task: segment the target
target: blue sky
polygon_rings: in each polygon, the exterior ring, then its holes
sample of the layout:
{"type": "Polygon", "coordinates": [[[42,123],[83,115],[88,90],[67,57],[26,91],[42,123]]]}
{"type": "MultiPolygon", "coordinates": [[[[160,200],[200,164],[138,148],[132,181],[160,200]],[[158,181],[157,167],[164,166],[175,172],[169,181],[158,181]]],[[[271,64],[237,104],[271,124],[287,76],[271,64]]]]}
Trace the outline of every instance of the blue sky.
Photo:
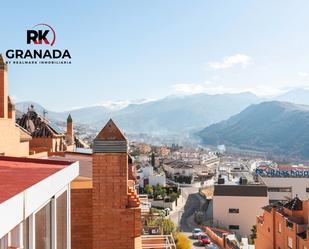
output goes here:
{"type": "Polygon", "coordinates": [[[271,95],[295,87],[309,87],[309,14],[309,1],[270,0],[215,0],[199,0],[191,1],[173,0],[139,1],[135,0],[119,1],[16,1],[2,2],[1,9],[2,19],[0,51],[4,53],[9,48],[32,48],[26,45],[26,30],[38,23],[47,23],[55,28],[57,35],[56,48],[68,48],[72,56],[72,65],[10,65],[9,70],[9,92],[17,101],[33,100],[52,110],[65,110],[75,107],[94,105],[108,101],[159,98],[172,94],[188,94],[200,92],[218,93],[250,90],[260,95],[271,95]]]}

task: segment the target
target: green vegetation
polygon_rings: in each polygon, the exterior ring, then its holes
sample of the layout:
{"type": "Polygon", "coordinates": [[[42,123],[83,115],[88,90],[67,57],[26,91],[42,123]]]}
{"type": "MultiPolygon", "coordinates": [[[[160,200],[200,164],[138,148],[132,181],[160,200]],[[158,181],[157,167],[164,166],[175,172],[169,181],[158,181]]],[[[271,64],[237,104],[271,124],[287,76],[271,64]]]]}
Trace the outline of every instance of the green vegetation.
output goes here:
{"type": "Polygon", "coordinates": [[[153,187],[149,185],[146,185],[144,189],[145,193],[150,197],[151,196],[153,196],[153,187]]]}
{"type": "Polygon", "coordinates": [[[158,226],[162,228],[163,230],[163,234],[168,235],[169,235],[176,231],[174,230],[176,229],[175,225],[169,218],[167,219],[161,216],[155,219],[149,220],[147,222],[149,227],[150,226],[158,226]]]}
{"type": "Polygon", "coordinates": [[[251,227],[250,242],[252,244],[254,244],[254,241],[257,237],[256,225],[253,225],[252,229],[251,227]]]}
{"type": "Polygon", "coordinates": [[[166,195],[166,191],[165,187],[164,189],[162,185],[158,184],[157,185],[153,187],[154,197],[156,199],[164,199],[166,195]]]}

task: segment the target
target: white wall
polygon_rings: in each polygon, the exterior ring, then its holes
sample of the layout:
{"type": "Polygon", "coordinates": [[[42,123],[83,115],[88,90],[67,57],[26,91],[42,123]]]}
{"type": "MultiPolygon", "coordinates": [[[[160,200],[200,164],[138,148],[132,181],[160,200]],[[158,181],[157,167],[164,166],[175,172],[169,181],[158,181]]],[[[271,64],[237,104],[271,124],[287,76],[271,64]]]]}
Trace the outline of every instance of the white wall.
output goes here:
{"type": "Polygon", "coordinates": [[[144,177],[147,178],[151,175],[153,174],[153,167],[151,166],[147,166],[149,167],[143,167],[141,168],[143,172],[144,177]]]}
{"type": "Polygon", "coordinates": [[[164,175],[150,175],[149,178],[149,185],[154,186],[158,184],[165,186],[166,184],[166,176],[164,175]]]}
{"type": "Polygon", "coordinates": [[[267,186],[268,188],[271,187],[290,187],[292,188],[292,192],[268,192],[269,198],[271,200],[282,200],[286,199],[285,196],[287,196],[291,198],[294,198],[297,194],[300,199],[308,199],[309,197],[309,193],[306,192],[306,188],[309,188],[309,178],[299,178],[277,177],[279,178],[273,177],[263,177],[262,180],[267,186]]]}
{"type": "Polygon", "coordinates": [[[254,224],[256,224],[256,216],[263,213],[262,207],[266,206],[269,202],[268,197],[258,197],[236,196],[213,196],[213,216],[214,222],[219,221],[219,224],[224,226],[228,228],[230,224],[231,225],[239,225],[239,230],[233,230],[245,237],[251,233],[251,229],[254,224]],[[229,213],[229,208],[238,208],[240,213],[229,213]]]}

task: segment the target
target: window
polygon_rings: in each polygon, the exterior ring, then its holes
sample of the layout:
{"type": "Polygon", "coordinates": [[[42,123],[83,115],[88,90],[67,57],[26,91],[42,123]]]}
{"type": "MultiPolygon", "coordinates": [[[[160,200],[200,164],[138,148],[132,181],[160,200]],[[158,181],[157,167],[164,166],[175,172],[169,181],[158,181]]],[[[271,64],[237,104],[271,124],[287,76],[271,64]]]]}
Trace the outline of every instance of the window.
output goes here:
{"type": "Polygon", "coordinates": [[[309,188],[306,188],[306,192],[308,193],[309,192],[309,188]]]}
{"type": "Polygon", "coordinates": [[[229,230],[239,230],[239,225],[229,225],[229,230]]]}
{"type": "Polygon", "coordinates": [[[49,203],[39,210],[35,215],[35,249],[51,249],[51,206],[50,201],[49,203]]]}
{"type": "Polygon", "coordinates": [[[286,187],[270,187],[269,189],[268,187],[268,192],[291,192],[291,188],[289,187],[284,188],[286,187]]]}
{"type": "Polygon", "coordinates": [[[235,208],[229,208],[229,213],[239,213],[239,209],[235,208]]]}
{"type": "Polygon", "coordinates": [[[8,235],[6,235],[1,238],[0,239],[0,249],[7,249],[8,247],[8,235]]]}
{"type": "Polygon", "coordinates": [[[67,191],[66,191],[60,195],[56,200],[56,212],[57,218],[56,216],[57,222],[57,249],[67,249],[67,191]]]}
{"type": "Polygon", "coordinates": [[[293,239],[290,237],[288,237],[288,248],[293,248],[293,239]]]}
{"type": "Polygon", "coordinates": [[[278,231],[280,234],[282,230],[281,223],[278,223],[278,231]]]}

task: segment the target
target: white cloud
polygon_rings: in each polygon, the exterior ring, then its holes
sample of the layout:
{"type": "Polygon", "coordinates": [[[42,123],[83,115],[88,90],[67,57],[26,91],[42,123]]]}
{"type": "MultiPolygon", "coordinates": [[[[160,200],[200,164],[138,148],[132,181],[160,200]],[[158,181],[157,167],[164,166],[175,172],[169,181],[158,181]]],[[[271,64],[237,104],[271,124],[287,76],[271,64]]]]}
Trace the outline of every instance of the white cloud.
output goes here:
{"type": "Polygon", "coordinates": [[[130,105],[131,104],[141,104],[153,101],[156,99],[138,99],[136,100],[128,100],[110,101],[106,101],[99,104],[101,106],[105,107],[110,110],[113,111],[119,110],[124,108],[130,105]]]}
{"type": "Polygon", "coordinates": [[[234,90],[230,88],[225,87],[216,83],[208,81],[201,83],[188,83],[176,84],[172,86],[173,89],[175,94],[183,95],[187,95],[201,93],[217,94],[221,93],[234,92],[234,90]]]}
{"type": "Polygon", "coordinates": [[[234,66],[239,65],[243,68],[244,68],[253,63],[253,62],[252,58],[247,55],[243,54],[236,54],[228,57],[224,57],[221,61],[216,61],[210,62],[208,63],[208,67],[218,70],[219,69],[225,69],[230,68],[234,66]]]}
{"type": "Polygon", "coordinates": [[[309,76],[308,75],[308,73],[302,72],[298,72],[298,76],[303,77],[309,76]]]}

